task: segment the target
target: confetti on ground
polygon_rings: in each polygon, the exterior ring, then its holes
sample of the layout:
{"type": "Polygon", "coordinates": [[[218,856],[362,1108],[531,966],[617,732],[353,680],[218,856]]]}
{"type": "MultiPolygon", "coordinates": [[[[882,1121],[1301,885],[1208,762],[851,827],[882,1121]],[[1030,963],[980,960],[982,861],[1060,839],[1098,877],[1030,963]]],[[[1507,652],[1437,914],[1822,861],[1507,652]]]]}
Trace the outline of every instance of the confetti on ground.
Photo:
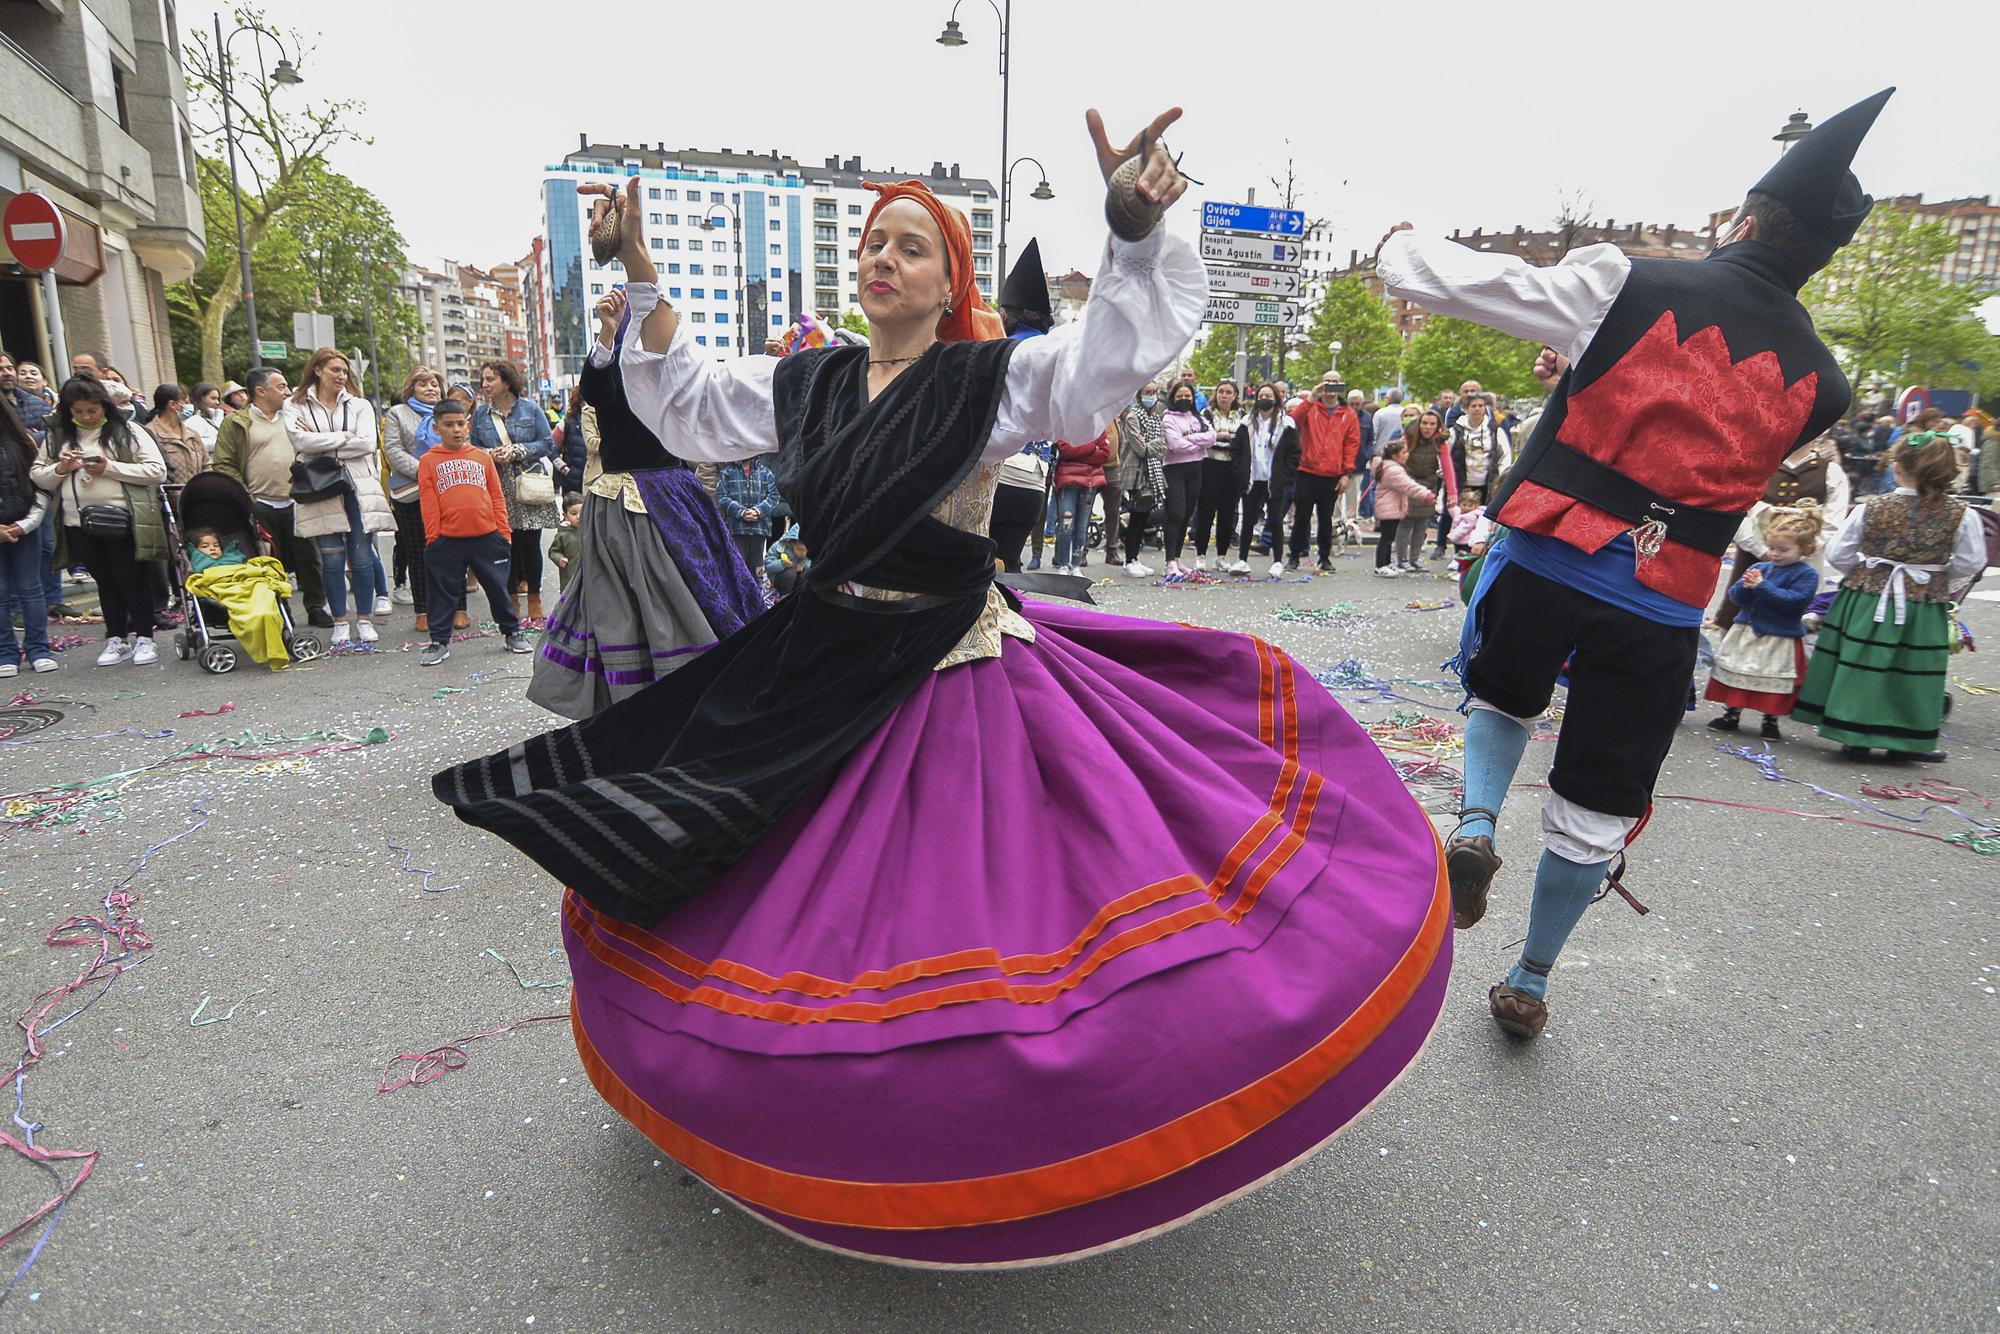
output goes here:
{"type": "Polygon", "coordinates": [[[257,995],[268,994],[269,988],[259,987],[230,1006],[228,1010],[206,1018],[202,1017],[210,1002],[210,997],[206,992],[189,1020],[190,1027],[199,1027],[217,1024],[233,1019],[242,1006],[257,995]]]}
{"type": "Polygon", "coordinates": [[[1350,626],[1366,619],[1359,611],[1356,604],[1343,602],[1316,608],[1295,608],[1289,603],[1283,604],[1272,613],[1279,622],[1319,625],[1350,626]]]}
{"type": "MultiPolygon", "coordinates": [[[[530,981],[523,977],[518,968],[513,962],[493,948],[488,947],[483,953],[497,960],[507,967],[515,980],[523,990],[549,989],[566,990],[571,984],[571,980],[567,975],[558,980],[540,981],[530,981]]],[[[549,955],[553,956],[556,951],[552,949],[549,955]]]]}
{"type": "Polygon", "coordinates": [[[417,868],[412,864],[414,855],[411,849],[397,844],[392,840],[387,840],[386,845],[393,852],[399,853],[403,858],[403,865],[396,869],[400,872],[420,875],[422,879],[420,887],[425,893],[448,893],[458,887],[454,884],[440,887],[432,885],[431,880],[440,873],[433,869],[417,868]]]}
{"type": "Polygon", "coordinates": [[[237,707],[234,702],[227,702],[212,710],[202,710],[184,711],[177,716],[182,719],[205,717],[220,716],[234,711],[237,707]]]}
{"type": "Polygon", "coordinates": [[[407,1087],[424,1085],[451,1071],[464,1068],[468,1060],[467,1046],[472,1043],[511,1033],[527,1025],[570,1020],[569,1012],[528,1017],[513,1023],[469,1035],[423,1052],[407,1052],[391,1058],[385,1065],[378,1086],[378,1094],[388,1094],[407,1087]],[[392,1081],[397,1068],[406,1061],[412,1066],[410,1073],[392,1081]]]}

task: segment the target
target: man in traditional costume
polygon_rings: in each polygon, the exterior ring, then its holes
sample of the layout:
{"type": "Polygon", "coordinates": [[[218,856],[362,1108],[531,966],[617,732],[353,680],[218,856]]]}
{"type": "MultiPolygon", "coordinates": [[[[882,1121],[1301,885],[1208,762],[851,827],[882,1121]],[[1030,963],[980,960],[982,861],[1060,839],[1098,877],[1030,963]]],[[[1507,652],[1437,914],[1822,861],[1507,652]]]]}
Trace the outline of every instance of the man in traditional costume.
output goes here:
{"type": "Polygon", "coordinates": [[[1510,1033],[1538,1036],[1547,1022],[1547,977],[1565,941],[1650,810],[1652,789],[1684,711],[1703,616],[1732,536],[1782,460],[1827,429],[1847,407],[1850,389],[1796,294],[1853,236],[1873,204],[1848,167],[1891,88],[1829,119],[1803,138],[1754,186],[1704,262],[1632,259],[1608,243],[1577,249],[1551,269],[1394,229],[1378,253],[1378,271],[1390,294],[1542,344],[1568,366],[1520,459],[1490,499],[1489,512],[1508,534],[1487,553],[1456,664],[1469,693],[1464,808],[1447,853],[1457,927],[1478,923],[1500,860],[1494,845],[1497,816],[1531,734],[1567,664],[1568,694],[1542,818],[1547,844],[1537,869],[1527,942],[1518,963],[1488,994],[1493,1017],[1510,1033]]]}

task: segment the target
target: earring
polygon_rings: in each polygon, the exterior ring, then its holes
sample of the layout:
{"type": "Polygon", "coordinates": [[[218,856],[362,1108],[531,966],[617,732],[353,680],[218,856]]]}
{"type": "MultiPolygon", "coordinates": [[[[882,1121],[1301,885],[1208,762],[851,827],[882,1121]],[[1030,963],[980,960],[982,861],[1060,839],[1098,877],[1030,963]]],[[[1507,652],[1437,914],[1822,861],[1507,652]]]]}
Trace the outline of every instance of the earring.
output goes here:
{"type": "Polygon", "coordinates": [[[953,312],[953,308],[948,298],[943,308],[943,316],[949,318],[953,312]]]}

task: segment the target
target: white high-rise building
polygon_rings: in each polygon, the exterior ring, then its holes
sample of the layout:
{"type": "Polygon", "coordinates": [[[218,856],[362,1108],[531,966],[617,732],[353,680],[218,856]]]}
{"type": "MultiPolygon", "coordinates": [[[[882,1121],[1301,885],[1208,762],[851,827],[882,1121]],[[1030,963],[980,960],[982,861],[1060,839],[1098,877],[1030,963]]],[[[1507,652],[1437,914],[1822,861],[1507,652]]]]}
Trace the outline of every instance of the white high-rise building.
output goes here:
{"type": "Polygon", "coordinates": [[[547,329],[529,328],[529,341],[549,349],[548,373],[558,389],[573,384],[591,339],[591,310],[597,297],[625,280],[621,264],[597,265],[585,241],[590,200],[575,193],[578,183],[641,177],[647,234],[665,295],[683,312],[695,341],[721,358],[759,351],[806,310],[834,321],[859,304],[856,258],[863,223],[876,197],[862,182],[888,183],[920,176],[940,197],[965,211],[972,225],[975,281],[990,302],[995,294],[997,189],[987,180],[962,176],[959,164],[934,163],[927,172],[863,169],[859,158],[827,158],[815,168],[773,151],[763,154],[592,144],[584,134],[579,149],[545,170],[542,244],[533,252],[540,271],[522,285],[544,295],[527,313],[548,320],[547,329]]]}

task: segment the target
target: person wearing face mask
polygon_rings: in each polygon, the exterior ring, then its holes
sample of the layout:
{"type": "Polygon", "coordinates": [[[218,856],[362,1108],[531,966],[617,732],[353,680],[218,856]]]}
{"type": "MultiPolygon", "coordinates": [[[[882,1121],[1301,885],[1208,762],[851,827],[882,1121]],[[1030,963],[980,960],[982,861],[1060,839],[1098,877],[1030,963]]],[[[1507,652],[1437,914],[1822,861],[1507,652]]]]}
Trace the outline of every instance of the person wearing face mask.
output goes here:
{"type": "Polygon", "coordinates": [[[970,222],[920,181],[870,185],[880,199],[861,225],[855,270],[869,344],[715,359],[661,296],[638,175],[614,204],[594,182],[593,249],[606,230],[627,275],[631,320],[618,360],[633,411],[672,455],[724,463],[770,455],[809,559],[793,591],[680,669],[592,717],[435,774],[432,791],[465,821],[510,842],[556,878],[571,974],[574,1042],[593,1082],[666,1152],[780,1230],[866,1258],[955,1268],[1061,1260],[1150,1236],[1268,1180],[1333,1136],[1410,1064],[1431,1032],[1449,982],[1449,933],[1433,832],[1366,732],[1296,662],[1254,637],[1022,598],[996,576],[989,515],[999,467],[1033,440],[1097,441],[1120,403],[1190,341],[1202,321],[1208,281],[1198,256],[1160,217],[1186,187],[1162,138],[1176,111],[1118,149],[1088,116],[1107,191],[1108,239],[1081,318],[1039,337],[1008,341],[977,287],[970,222]],[[1120,819],[1050,820],[1047,811],[1120,811],[1120,819]]]}
{"type": "MultiPolygon", "coordinates": [[[[1128,575],[1141,579],[1150,578],[1153,572],[1138,560],[1144,535],[1155,514],[1163,505],[1166,487],[1163,469],[1164,449],[1162,423],[1166,410],[1157,381],[1148,381],[1121,418],[1121,449],[1117,475],[1127,511],[1123,523],[1123,567],[1128,575]]],[[[1107,546],[1113,540],[1107,532],[1107,546]]],[[[1107,526],[1113,518],[1107,514],[1107,526]]]]}
{"type": "MultiPolygon", "coordinates": [[[[1232,379],[1218,381],[1207,411],[1216,437],[1202,464],[1199,496],[1195,511],[1194,544],[1197,570],[1224,571],[1235,536],[1236,516],[1249,485],[1250,465],[1246,424],[1249,417],[1240,404],[1238,387],[1232,379]],[[1216,555],[1212,567],[1207,556],[1211,534],[1215,542],[1216,555]]],[[[1227,566],[1229,573],[1248,573],[1247,561],[1227,566]]]]}
{"type": "Polygon", "coordinates": [[[1624,848],[1651,812],[1653,786],[1682,719],[1707,605],[1732,538],[1782,460],[1841,418],[1851,389],[1797,294],[1855,235],[1873,206],[1849,165],[1893,88],[1827,119],[1794,143],[1749,193],[1703,262],[1628,257],[1609,243],[1578,248],[1550,268],[1393,228],[1377,251],[1377,272],[1390,295],[1543,345],[1538,374],[1569,360],[1517,464],[1500,478],[1491,452],[1468,449],[1458,483],[1469,489],[1478,462],[1494,485],[1486,515],[1507,534],[1488,548],[1469,604],[1457,661],[1472,710],[1465,730],[1465,804],[1446,859],[1458,927],[1479,922],[1497,869],[1496,822],[1533,727],[1564,672],[1569,686],[1541,821],[1547,843],[1536,871],[1524,954],[1488,997],[1493,1018],[1508,1033],[1535,1037],[1547,1023],[1550,969],[1601,884],[1618,884],[1624,848]]]}
{"type": "Polygon", "coordinates": [[[1271,579],[1283,576],[1284,568],[1282,477],[1295,470],[1298,451],[1297,427],[1285,409],[1281,387],[1274,384],[1258,386],[1250,415],[1238,429],[1248,458],[1250,483],[1244,499],[1237,566],[1247,571],[1253,538],[1261,528],[1275,535],[1268,549],[1273,558],[1269,573],[1271,579]]]}
{"type": "Polygon", "coordinates": [[[1197,405],[1195,387],[1191,381],[1179,380],[1170,388],[1166,412],[1161,421],[1164,450],[1163,464],[1166,486],[1165,574],[1172,579],[1190,573],[1180,562],[1189,522],[1199,499],[1203,464],[1211,447],[1216,443],[1216,428],[1197,405]]]}

